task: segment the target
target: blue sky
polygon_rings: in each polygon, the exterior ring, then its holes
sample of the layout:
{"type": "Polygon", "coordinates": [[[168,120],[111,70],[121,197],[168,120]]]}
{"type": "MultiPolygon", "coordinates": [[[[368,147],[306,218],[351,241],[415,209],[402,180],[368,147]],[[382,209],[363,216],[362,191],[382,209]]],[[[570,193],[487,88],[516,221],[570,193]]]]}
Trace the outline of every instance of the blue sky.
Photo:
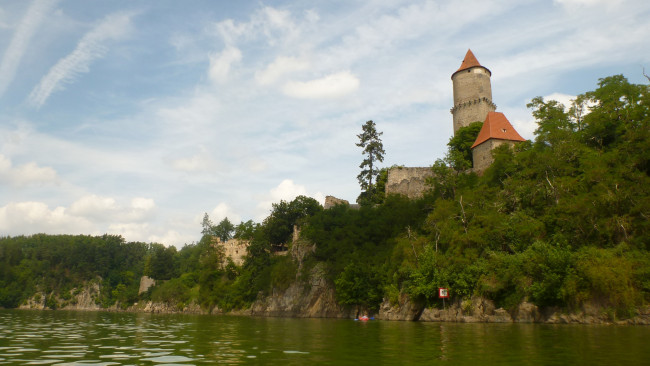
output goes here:
{"type": "Polygon", "coordinates": [[[645,0],[451,1],[159,1],[19,0],[0,2],[0,236],[41,233],[122,234],[126,239],[180,246],[198,240],[204,211],[216,222],[227,216],[233,222],[250,219],[259,222],[270,212],[271,203],[304,194],[322,201],[327,194],[354,201],[360,190],[356,178],[362,158],[356,137],[365,121],[372,119],[384,134],[385,165],[428,166],[444,155],[452,130],[452,87],[450,76],[460,65],[468,47],[492,73],[493,101],[525,138],[533,138],[534,122],[526,103],[535,96],[554,97],[562,101],[595,88],[598,78],[622,73],[633,83],[645,83],[641,68],[650,69],[650,3],[645,0]]]}

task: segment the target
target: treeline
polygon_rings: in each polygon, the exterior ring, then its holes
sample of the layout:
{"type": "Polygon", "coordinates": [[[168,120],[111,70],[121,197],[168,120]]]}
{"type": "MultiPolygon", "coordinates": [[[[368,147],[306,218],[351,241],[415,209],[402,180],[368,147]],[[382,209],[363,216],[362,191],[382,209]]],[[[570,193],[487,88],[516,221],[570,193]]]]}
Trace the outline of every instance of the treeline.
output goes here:
{"type": "Polygon", "coordinates": [[[538,124],[535,141],[520,144],[513,150],[503,146],[494,152],[495,161],[482,177],[463,173],[467,154],[452,148],[444,161],[439,161],[433,166],[437,176],[433,183],[434,207],[422,227],[425,244],[418,259],[409,261],[412,269],[396,283],[415,297],[427,302],[435,301],[435,287],[439,284],[447,286],[458,296],[482,295],[507,308],[526,300],[542,306],[578,307],[589,301],[629,316],[634,308],[646,302],[650,293],[650,176],[650,92],[647,85],[633,85],[620,75],[601,79],[596,90],[579,96],[569,109],[557,102],[535,98],[529,105],[538,124]]]}
{"type": "Polygon", "coordinates": [[[529,105],[538,124],[535,140],[518,144],[513,150],[503,146],[494,151],[494,163],[480,177],[466,169],[472,164],[469,149],[479,129],[473,124],[450,140],[448,154],[432,166],[436,176],[431,182],[431,190],[418,200],[381,195],[381,176],[357,210],[341,205],[324,211],[315,200],[301,196],[292,201],[274,204],[270,216],[261,223],[243,222],[236,226],[224,221],[215,226],[205,215],[201,240],[177,250],[157,244],[126,243],[120,237],[38,236],[0,239],[0,306],[15,307],[36,291],[62,294],[86,281],[102,278],[102,305],[127,304],[148,299],[183,306],[194,301],[206,309],[246,308],[259,297],[286,288],[295,281],[306,280],[316,264],[324,268],[324,277],[335,289],[340,304],[376,310],[385,298],[395,304],[405,294],[422,306],[440,306],[436,288],[447,286],[453,299],[469,299],[478,295],[495,301],[498,306],[513,308],[522,301],[574,310],[587,303],[599,305],[614,316],[627,317],[650,299],[650,92],[647,85],[630,84],[622,75],[600,79],[597,90],[580,95],[570,107],[536,97],[529,105]],[[222,249],[214,245],[216,238],[226,239],[232,236],[251,241],[244,263],[240,267],[225,257],[222,249]],[[315,251],[304,258],[300,268],[291,256],[277,256],[290,245],[294,225],[301,227],[301,240],[315,244],[315,251]],[[138,297],[136,284],[143,273],[159,280],[156,286],[138,297]]]}
{"type": "Polygon", "coordinates": [[[86,282],[101,278],[101,298],[97,299],[98,303],[108,307],[116,301],[131,302],[137,299],[139,280],[143,273],[145,261],[156,248],[166,249],[161,245],[150,245],[142,243],[125,243],[123,237],[106,235],[100,237],[38,234],[39,235],[0,238],[0,306],[7,308],[16,307],[36,293],[43,293],[47,295],[46,304],[52,308],[57,308],[56,294],[65,301],[73,301],[74,289],[80,289],[86,282]]]}

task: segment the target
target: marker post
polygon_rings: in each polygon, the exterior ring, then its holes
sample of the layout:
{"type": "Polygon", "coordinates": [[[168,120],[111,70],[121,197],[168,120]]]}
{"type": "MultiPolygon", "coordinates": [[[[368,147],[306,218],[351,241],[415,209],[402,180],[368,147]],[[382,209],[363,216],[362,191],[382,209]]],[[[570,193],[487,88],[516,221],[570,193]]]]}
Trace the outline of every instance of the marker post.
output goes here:
{"type": "Polygon", "coordinates": [[[438,290],[439,294],[439,298],[442,298],[443,300],[443,310],[445,307],[445,299],[450,297],[449,296],[448,288],[439,288],[438,290]]]}

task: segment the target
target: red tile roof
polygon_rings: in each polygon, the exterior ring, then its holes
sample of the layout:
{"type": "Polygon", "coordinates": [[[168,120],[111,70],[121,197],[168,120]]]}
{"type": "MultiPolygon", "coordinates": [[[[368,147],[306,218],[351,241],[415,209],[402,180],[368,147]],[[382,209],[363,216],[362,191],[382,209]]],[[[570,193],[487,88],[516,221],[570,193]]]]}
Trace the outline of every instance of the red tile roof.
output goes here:
{"type": "Polygon", "coordinates": [[[468,69],[474,67],[481,67],[485,69],[491,74],[490,70],[481,65],[478,61],[475,56],[472,52],[470,48],[468,50],[463,61],[462,62],[460,67],[457,71],[452,74],[452,76],[460,71],[468,69]]]}
{"type": "Polygon", "coordinates": [[[527,141],[521,137],[502,112],[489,112],[477,137],[477,138],[471,148],[473,148],[490,139],[497,139],[515,141],[527,141]]]}

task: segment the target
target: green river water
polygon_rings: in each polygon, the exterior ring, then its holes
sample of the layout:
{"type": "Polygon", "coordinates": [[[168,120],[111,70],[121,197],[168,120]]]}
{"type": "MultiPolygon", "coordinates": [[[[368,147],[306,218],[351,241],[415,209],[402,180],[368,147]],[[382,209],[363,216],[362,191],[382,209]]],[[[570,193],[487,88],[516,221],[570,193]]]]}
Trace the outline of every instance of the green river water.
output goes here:
{"type": "Polygon", "coordinates": [[[314,364],[335,365],[650,365],[650,327],[634,326],[512,324],[471,324],[371,321],[363,323],[350,320],[314,319],[261,318],[222,316],[162,315],[124,313],[3,310],[0,314],[0,364],[23,365],[182,365],[211,364],[308,365],[314,364]]]}

